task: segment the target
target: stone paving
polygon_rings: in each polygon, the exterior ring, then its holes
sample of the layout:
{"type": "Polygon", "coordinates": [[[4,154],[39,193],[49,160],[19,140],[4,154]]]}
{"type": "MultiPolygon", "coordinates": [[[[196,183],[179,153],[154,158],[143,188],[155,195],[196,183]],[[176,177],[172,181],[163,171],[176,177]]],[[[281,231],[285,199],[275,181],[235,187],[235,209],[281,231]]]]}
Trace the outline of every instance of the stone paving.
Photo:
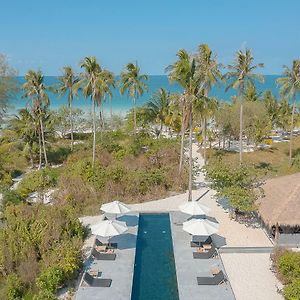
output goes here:
{"type": "MultiPolygon", "coordinates": [[[[82,281],[76,296],[76,300],[127,300],[131,299],[131,294],[133,277],[135,254],[138,223],[138,214],[131,214],[133,213],[119,217],[118,220],[126,222],[129,229],[127,232],[119,236],[112,237],[109,241],[113,243],[118,243],[118,248],[115,252],[117,256],[115,261],[95,260],[90,259],[86,262],[85,269],[88,270],[93,270],[102,272],[101,278],[113,279],[110,287],[90,287],[82,281]]],[[[106,242],[106,240],[99,237],[101,241],[106,242]]]]}
{"type": "Polygon", "coordinates": [[[199,286],[197,283],[197,276],[212,276],[211,271],[212,268],[217,268],[221,270],[226,274],[224,267],[220,258],[204,259],[194,259],[192,254],[195,249],[190,247],[191,236],[182,229],[182,225],[178,225],[174,224],[174,220],[178,221],[178,212],[171,212],[171,223],[173,244],[177,278],[179,296],[180,300],[191,300],[195,299],[216,300],[234,300],[235,298],[229,282],[228,281],[222,284],[213,286],[199,286]]]}

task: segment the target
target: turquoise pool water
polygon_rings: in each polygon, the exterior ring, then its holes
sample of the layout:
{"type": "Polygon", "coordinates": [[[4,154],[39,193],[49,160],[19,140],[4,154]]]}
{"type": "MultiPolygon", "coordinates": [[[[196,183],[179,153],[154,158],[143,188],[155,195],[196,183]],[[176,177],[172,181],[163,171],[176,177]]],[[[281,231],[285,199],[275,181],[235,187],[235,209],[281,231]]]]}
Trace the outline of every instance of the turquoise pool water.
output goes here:
{"type": "Polygon", "coordinates": [[[175,264],[171,231],[169,214],[140,214],[136,251],[133,283],[131,300],[179,300],[175,264]]]}

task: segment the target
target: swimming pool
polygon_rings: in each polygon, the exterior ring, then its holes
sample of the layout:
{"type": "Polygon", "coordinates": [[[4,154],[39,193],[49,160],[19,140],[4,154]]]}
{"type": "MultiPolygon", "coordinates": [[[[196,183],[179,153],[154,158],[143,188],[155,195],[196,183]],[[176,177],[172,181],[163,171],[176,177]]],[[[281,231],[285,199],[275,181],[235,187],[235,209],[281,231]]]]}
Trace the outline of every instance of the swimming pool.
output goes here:
{"type": "Polygon", "coordinates": [[[169,214],[140,214],[139,221],[139,226],[137,240],[133,283],[131,300],[179,300],[178,290],[174,256],[169,214]]]}

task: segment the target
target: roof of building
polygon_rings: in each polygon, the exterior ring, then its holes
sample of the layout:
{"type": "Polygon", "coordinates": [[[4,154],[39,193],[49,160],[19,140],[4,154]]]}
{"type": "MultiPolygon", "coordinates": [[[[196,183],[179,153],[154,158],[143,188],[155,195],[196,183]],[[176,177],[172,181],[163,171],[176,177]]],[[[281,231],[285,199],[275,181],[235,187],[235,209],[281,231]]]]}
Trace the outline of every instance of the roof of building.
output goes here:
{"type": "Polygon", "coordinates": [[[267,180],[265,184],[262,187],[264,191],[264,195],[258,199],[259,205],[259,213],[262,218],[266,224],[270,226],[278,224],[280,225],[293,227],[299,225],[300,225],[300,173],[296,173],[296,174],[278,177],[267,180]]]}

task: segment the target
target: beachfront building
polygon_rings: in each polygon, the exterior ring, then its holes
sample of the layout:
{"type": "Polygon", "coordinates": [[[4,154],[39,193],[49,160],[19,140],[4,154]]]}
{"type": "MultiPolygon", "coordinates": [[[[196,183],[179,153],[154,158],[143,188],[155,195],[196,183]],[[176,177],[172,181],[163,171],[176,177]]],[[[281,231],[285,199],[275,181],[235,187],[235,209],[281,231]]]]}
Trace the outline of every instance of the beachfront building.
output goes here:
{"type": "Polygon", "coordinates": [[[266,229],[277,245],[284,246],[300,246],[300,173],[268,179],[262,187],[264,191],[263,195],[259,200],[259,215],[266,229]]]}

